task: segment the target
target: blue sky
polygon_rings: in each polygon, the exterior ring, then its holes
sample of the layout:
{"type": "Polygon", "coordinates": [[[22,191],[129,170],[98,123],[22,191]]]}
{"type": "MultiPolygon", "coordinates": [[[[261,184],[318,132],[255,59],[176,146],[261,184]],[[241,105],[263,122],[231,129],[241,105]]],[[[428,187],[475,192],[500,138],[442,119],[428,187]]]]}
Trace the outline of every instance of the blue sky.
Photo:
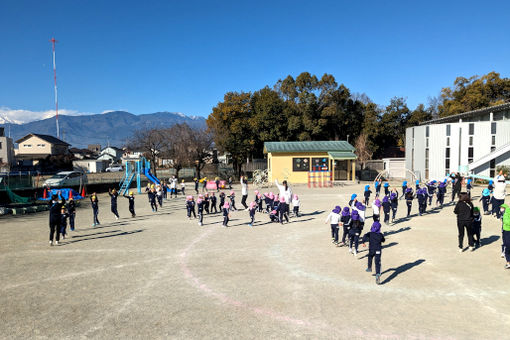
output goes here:
{"type": "Polygon", "coordinates": [[[386,105],[393,96],[405,96],[411,108],[438,94],[442,87],[451,86],[457,76],[482,75],[494,70],[506,77],[510,77],[510,1],[481,2],[475,1],[240,1],[41,1],[3,0],[0,4],[1,39],[0,56],[0,107],[6,115],[16,116],[49,114],[54,108],[50,37],[57,38],[57,64],[60,109],[70,113],[100,113],[107,110],[123,109],[137,114],[161,111],[176,111],[191,115],[207,116],[227,91],[253,91],[274,83],[289,74],[296,76],[304,70],[319,75],[329,73],[354,92],[364,92],[376,103],[386,105]]]}

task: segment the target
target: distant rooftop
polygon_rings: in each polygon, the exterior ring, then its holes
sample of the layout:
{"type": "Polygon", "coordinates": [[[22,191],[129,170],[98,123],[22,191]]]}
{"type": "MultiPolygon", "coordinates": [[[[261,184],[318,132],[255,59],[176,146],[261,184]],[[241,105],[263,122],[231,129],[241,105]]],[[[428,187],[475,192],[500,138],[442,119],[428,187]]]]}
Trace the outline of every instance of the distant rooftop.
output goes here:
{"type": "Polygon", "coordinates": [[[33,133],[31,133],[27,135],[16,141],[18,144],[33,136],[37,137],[44,140],[49,143],[56,145],[60,145],[69,146],[71,145],[55,137],[48,135],[39,134],[33,133]]]}
{"type": "Polygon", "coordinates": [[[420,125],[438,124],[443,123],[453,122],[457,122],[461,119],[464,121],[490,121],[490,113],[493,113],[493,120],[510,120],[510,102],[502,104],[475,110],[444,117],[439,118],[427,121],[420,123],[420,125]]]}
{"type": "Polygon", "coordinates": [[[264,153],[275,153],[298,152],[354,152],[354,147],[346,141],[295,141],[291,142],[264,142],[264,153]]]}

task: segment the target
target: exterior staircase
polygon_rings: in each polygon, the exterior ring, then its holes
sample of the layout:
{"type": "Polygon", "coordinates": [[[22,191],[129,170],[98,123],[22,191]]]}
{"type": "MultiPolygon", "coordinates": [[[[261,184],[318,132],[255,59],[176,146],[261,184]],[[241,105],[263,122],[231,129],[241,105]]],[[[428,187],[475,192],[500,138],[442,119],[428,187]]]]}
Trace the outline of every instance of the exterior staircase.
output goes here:
{"type": "Polygon", "coordinates": [[[470,172],[479,167],[489,162],[497,157],[502,155],[506,153],[506,152],[510,152],[510,143],[508,143],[504,145],[487,154],[480,158],[468,164],[468,168],[469,172],[470,172]]]}

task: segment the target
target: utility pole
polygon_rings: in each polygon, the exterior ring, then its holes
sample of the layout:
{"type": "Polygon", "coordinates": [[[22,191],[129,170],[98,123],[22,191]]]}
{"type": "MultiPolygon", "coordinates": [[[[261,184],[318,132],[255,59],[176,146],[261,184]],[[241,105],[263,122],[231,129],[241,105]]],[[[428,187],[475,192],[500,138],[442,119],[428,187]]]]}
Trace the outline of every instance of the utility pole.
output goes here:
{"type": "Polygon", "coordinates": [[[56,41],[54,37],[50,40],[52,43],[53,61],[54,81],[55,104],[56,112],[56,135],[58,139],[60,134],[59,132],[58,111],[58,101],[57,86],[56,67],[55,46],[56,41]]]}

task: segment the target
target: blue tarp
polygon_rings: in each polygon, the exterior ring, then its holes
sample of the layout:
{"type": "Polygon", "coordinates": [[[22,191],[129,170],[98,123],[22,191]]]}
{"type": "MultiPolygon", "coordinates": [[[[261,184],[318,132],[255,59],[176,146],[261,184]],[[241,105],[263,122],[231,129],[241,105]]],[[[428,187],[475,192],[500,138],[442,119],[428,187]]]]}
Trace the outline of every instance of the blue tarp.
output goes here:
{"type": "Polygon", "coordinates": [[[83,197],[76,191],[72,189],[68,188],[62,188],[60,189],[52,189],[48,190],[46,199],[45,199],[41,197],[37,199],[42,200],[50,200],[53,195],[58,195],[59,199],[63,198],[67,200],[69,199],[69,192],[72,191],[72,193],[73,199],[78,200],[83,199],[83,197]]]}

